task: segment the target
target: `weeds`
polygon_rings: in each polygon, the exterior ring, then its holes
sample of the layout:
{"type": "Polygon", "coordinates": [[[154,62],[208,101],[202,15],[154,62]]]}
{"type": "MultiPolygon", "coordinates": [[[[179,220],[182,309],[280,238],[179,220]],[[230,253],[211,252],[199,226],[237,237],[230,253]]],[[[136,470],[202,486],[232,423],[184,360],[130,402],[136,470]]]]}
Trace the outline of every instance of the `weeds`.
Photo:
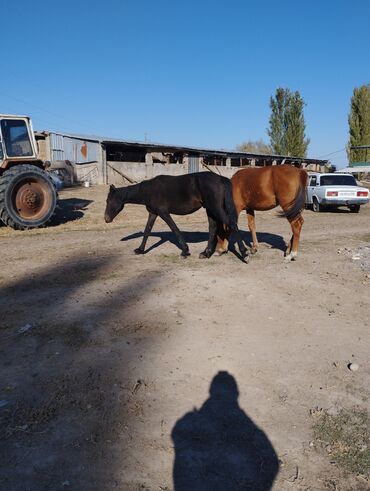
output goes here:
{"type": "Polygon", "coordinates": [[[349,410],[342,409],[338,414],[332,415],[325,411],[316,412],[314,416],[316,420],[313,427],[315,437],[320,446],[325,449],[335,463],[352,474],[370,477],[370,419],[366,410],[361,410],[357,409],[349,410]]]}

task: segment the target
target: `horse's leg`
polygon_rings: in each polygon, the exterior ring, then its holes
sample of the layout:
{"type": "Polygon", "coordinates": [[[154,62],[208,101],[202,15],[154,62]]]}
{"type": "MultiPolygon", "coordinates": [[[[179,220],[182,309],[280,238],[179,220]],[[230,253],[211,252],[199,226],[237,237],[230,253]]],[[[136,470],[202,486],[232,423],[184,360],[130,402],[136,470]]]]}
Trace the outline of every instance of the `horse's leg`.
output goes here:
{"type": "Polygon", "coordinates": [[[150,212],[149,213],[149,214],[146,226],[144,231],[143,238],[142,242],[140,246],[134,250],[135,254],[143,254],[144,252],[146,243],[155,221],[158,215],[154,213],[150,212]]]}
{"type": "Polygon", "coordinates": [[[293,233],[288,247],[285,256],[285,260],[288,261],[294,260],[298,254],[298,250],[300,234],[304,221],[301,213],[291,224],[292,231],[293,233]]]}
{"type": "Polygon", "coordinates": [[[249,257],[247,249],[244,244],[236,221],[230,219],[229,215],[222,209],[219,210],[219,215],[221,222],[227,226],[229,230],[231,230],[235,232],[238,245],[240,253],[243,259],[247,264],[249,260],[249,257]]]}
{"type": "Polygon", "coordinates": [[[189,249],[180,231],[172,218],[169,213],[160,213],[159,215],[167,224],[171,230],[175,235],[177,239],[180,244],[182,251],[181,255],[182,257],[186,257],[190,255],[189,249]]]}
{"type": "MultiPolygon", "coordinates": [[[[218,225],[217,236],[216,255],[220,256],[221,255],[228,252],[229,236],[230,238],[231,230],[227,223],[219,223],[218,225]]],[[[237,219],[242,210],[242,206],[238,203],[235,204],[236,213],[237,219]]]]}
{"type": "Polygon", "coordinates": [[[240,253],[244,261],[244,262],[248,263],[249,261],[249,256],[248,251],[244,244],[239,230],[237,225],[236,223],[236,228],[233,229],[236,234],[237,240],[238,245],[240,253]]]}
{"type": "Polygon", "coordinates": [[[258,247],[258,243],[255,224],[255,214],[254,210],[250,209],[246,209],[247,215],[247,217],[248,227],[252,237],[252,244],[253,244],[250,250],[250,253],[253,254],[257,253],[258,247]]]}
{"type": "Polygon", "coordinates": [[[284,256],[286,257],[290,254],[293,242],[293,235],[292,235],[287,247],[286,252],[285,250],[284,256]]]}
{"type": "Polygon", "coordinates": [[[207,213],[209,224],[209,236],[208,243],[206,249],[202,252],[200,253],[199,258],[201,259],[206,258],[210,258],[213,254],[215,251],[216,246],[217,242],[217,233],[218,225],[216,221],[209,214],[207,209],[207,213]]]}
{"type": "Polygon", "coordinates": [[[217,238],[216,251],[216,255],[220,256],[221,255],[228,252],[228,241],[230,234],[230,230],[228,226],[224,224],[220,223],[218,223],[217,228],[217,238]]]}

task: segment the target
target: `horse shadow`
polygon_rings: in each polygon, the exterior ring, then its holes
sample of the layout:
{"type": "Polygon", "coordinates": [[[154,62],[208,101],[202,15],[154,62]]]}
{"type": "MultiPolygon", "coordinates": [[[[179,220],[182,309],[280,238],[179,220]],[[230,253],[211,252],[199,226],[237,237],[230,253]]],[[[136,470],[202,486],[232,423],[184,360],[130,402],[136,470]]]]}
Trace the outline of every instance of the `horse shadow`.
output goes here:
{"type": "MultiPolygon", "coordinates": [[[[171,231],[167,231],[165,232],[154,232],[150,233],[149,237],[156,237],[160,239],[160,240],[153,244],[145,250],[144,255],[167,242],[169,242],[177,247],[181,250],[181,247],[176,238],[175,234],[171,231]]],[[[199,243],[204,242],[208,240],[208,232],[203,232],[181,231],[181,234],[187,243],[199,243]]],[[[143,232],[137,232],[122,238],[121,241],[128,241],[139,238],[143,237],[143,232]]]]}
{"type": "Polygon", "coordinates": [[[89,200],[76,198],[67,198],[63,199],[59,199],[56,208],[55,212],[53,216],[48,225],[52,227],[56,226],[72,221],[81,219],[84,215],[84,211],[86,211],[91,203],[93,203],[93,200],[89,200]]]}
{"type": "MultiPolygon", "coordinates": [[[[257,239],[259,243],[264,243],[268,245],[273,249],[278,249],[285,253],[287,246],[283,237],[280,235],[264,232],[257,232],[257,239]]],[[[240,231],[243,241],[251,247],[252,245],[252,237],[250,232],[244,231],[240,231]]],[[[231,250],[235,249],[235,244],[236,240],[235,239],[234,234],[231,235],[229,247],[231,250]]]]}
{"type": "Polygon", "coordinates": [[[210,395],[199,410],[195,408],[176,422],[171,434],[174,445],[175,455],[173,470],[174,491],[240,491],[267,491],[271,489],[279,469],[278,457],[271,443],[266,435],[239,406],[238,401],[239,392],[235,378],[227,372],[221,371],[213,379],[210,386],[210,395]]]}
{"type": "MultiPolygon", "coordinates": [[[[156,237],[161,239],[149,247],[145,250],[144,255],[167,242],[171,243],[180,249],[182,249],[178,242],[175,235],[170,231],[164,232],[152,232],[148,237],[156,237]]],[[[274,234],[259,232],[257,236],[259,242],[268,244],[274,249],[278,249],[285,252],[286,248],[286,244],[282,236],[274,234]]],[[[209,236],[208,232],[202,232],[182,231],[181,233],[187,243],[197,243],[206,242],[209,236]]],[[[143,232],[137,232],[121,238],[121,241],[125,242],[143,237],[143,232]]],[[[240,231],[243,240],[250,248],[252,244],[252,238],[250,232],[240,231]]],[[[234,253],[239,254],[236,252],[235,245],[236,241],[235,234],[232,234],[230,238],[229,249],[234,253]]]]}

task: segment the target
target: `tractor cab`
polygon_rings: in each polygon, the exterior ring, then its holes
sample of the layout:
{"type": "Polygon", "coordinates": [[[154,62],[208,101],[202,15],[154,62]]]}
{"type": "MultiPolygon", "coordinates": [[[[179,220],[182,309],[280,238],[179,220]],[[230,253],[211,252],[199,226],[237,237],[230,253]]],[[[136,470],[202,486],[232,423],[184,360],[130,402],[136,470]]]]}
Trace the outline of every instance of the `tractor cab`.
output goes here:
{"type": "Polygon", "coordinates": [[[29,118],[25,116],[20,116],[0,115],[0,167],[5,168],[9,166],[10,161],[21,159],[33,159],[37,160],[37,147],[32,128],[31,122],[29,118]]]}

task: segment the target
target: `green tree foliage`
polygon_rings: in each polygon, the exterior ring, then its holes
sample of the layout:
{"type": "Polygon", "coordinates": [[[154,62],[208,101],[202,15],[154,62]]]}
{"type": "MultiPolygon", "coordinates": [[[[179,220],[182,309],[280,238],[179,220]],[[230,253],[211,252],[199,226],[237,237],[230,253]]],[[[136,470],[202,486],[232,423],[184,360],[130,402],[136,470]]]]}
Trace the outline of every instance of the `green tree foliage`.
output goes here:
{"type": "Polygon", "coordinates": [[[275,96],[270,98],[271,113],[267,132],[270,138],[270,143],[274,154],[299,157],[306,157],[308,145],[310,140],[305,136],[305,123],[303,111],[305,104],[298,91],[292,93],[289,89],[279,88],[276,91],[275,96]]]}
{"type": "Polygon", "coordinates": [[[347,154],[350,162],[365,162],[367,157],[370,156],[370,150],[357,150],[351,150],[350,147],[364,145],[370,145],[370,83],[354,89],[352,98],[351,99],[350,113],[348,118],[349,128],[349,140],[347,150],[347,154]]]}
{"type": "Polygon", "coordinates": [[[244,152],[267,155],[268,154],[272,154],[272,150],[271,146],[266,143],[261,139],[257,141],[255,141],[249,140],[239,145],[238,144],[237,150],[244,152]]]}

